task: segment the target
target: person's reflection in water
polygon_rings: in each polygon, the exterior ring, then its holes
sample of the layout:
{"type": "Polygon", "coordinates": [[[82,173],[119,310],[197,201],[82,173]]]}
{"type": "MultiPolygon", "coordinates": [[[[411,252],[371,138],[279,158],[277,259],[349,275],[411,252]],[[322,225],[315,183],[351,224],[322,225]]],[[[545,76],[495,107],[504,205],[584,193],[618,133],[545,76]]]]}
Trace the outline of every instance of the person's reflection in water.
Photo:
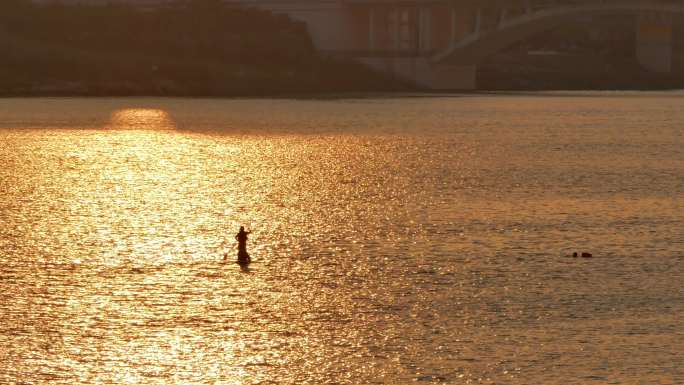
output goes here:
{"type": "Polygon", "coordinates": [[[247,264],[251,262],[251,258],[246,249],[247,239],[248,241],[248,235],[252,231],[245,231],[243,226],[241,226],[239,231],[235,237],[238,242],[238,258],[237,262],[241,264],[247,264]]]}

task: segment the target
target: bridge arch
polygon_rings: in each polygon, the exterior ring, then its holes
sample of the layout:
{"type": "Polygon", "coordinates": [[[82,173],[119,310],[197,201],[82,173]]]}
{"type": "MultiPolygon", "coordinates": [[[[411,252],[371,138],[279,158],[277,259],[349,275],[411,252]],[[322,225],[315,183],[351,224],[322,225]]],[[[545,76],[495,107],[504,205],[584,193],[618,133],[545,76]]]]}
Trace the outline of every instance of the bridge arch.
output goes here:
{"type": "Polygon", "coordinates": [[[487,30],[474,31],[458,41],[454,41],[447,49],[432,56],[430,60],[434,63],[444,63],[466,65],[476,65],[486,57],[503,49],[513,44],[552,28],[562,22],[574,17],[621,13],[669,15],[678,14],[684,14],[684,1],[655,1],[651,2],[639,1],[597,1],[592,3],[564,5],[560,4],[552,5],[547,8],[509,18],[502,17],[493,29],[487,30]]]}

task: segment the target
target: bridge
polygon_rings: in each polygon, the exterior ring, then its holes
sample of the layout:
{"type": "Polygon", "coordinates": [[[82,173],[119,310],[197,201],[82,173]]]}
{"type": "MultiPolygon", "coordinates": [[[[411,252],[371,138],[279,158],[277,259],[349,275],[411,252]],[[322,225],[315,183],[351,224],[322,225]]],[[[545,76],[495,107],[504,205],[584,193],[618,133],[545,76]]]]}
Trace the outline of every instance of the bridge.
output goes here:
{"type": "Polygon", "coordinates": [[[582,15],[631,14],[635,16],[636,30],[635,54],[642,66],[651,71],[667,73],[672,69],[672,15],[684,14],[684,0],[230,0],[287,15],[291,18],[305,23],[316,48],[323,53],[349,58],[427,89],[452,89],[469,90],[477,88],[476,73],[478,64],[486,57],[510,45],[582,15]]]}

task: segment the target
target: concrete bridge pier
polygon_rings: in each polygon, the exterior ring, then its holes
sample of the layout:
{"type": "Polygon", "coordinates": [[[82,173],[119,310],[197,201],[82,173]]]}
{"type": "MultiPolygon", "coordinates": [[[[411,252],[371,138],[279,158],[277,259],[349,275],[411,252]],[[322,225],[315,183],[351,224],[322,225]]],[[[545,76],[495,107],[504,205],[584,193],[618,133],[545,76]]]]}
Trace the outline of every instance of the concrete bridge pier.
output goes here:
{"type": "Polygon", "coordinates": [[[294,0],[241,0],[252,6],[287,15],[291,18],[305,23],[315,46],[321,53],[348,58],[360,62],[377,71],[392,75],[402,80],[427,89],[446,90],[471,90],[476,88],[476,64],[456,64],[435,60],[435,55],[446,50],[463,39],[479,32],[484,24],[486,19],[481,10],[450,1],[421,2],[414,0],[406,2],[370,1],[357,0],[321,2],[294,0]]]}
{"type": "Polygon", "coordinates": [[[435,54],[444,51],[464,38],[478,32],[481,25],[481,11],[471,8],[469,9],[450,2],[436,2],[427,4],[413,3],[371,3],[358,6],[355,11],[359,34],[356,60],[377,71],[391,74],[402,80],[427,89],[446,90],[470,90],[476,87],[476,64],[451,63],[435,60],[435,54]]]}
{"type": "Polygon", "coordinates": [[[661,73],[670,73],[672,69],[672,38],[673,24],[672,15],[667,13],[646,12],[642,12],[637,15],[636,26],[636,53],[637,59],[642,66],[651,71],[661,73]]]}

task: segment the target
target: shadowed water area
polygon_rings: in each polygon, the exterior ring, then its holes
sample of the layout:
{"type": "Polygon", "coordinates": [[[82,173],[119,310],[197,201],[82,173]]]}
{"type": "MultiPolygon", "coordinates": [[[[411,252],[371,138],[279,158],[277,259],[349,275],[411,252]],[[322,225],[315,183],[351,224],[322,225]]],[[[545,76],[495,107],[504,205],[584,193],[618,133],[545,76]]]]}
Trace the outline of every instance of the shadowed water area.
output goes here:
{"type": "Polygon", "coordinates": [[[0,99],[0,383],[7,384],[493,384],[684,383],[684,135],[684,93],[573,93],[321,100],[73,99],[0,99]],[[224,252],[236,256],[235,234],[241,225],[253,230],[248,245],[254,262],[247,268],[222,261],[224,252]],[[573,251],[592,252],[594,259],[569,258],[573,251]]]}

